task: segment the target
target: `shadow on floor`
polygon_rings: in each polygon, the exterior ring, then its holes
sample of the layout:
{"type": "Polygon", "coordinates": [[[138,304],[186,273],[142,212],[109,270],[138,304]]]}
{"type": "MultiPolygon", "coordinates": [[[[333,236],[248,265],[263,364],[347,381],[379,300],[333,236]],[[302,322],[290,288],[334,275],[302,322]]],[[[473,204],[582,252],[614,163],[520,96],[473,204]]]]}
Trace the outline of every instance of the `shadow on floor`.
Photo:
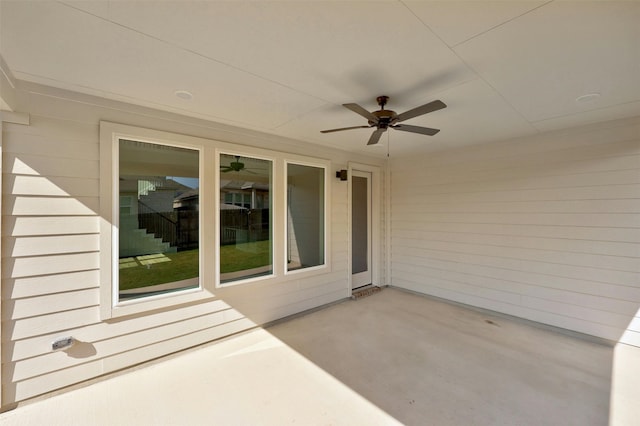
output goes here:
{"type": "Polygon", "coordinates": [[[608,424],[613,348],[562,334],[500,316],[495,316],[394,289],[388,289],[358,301],[347,301],[268,328],[268,332],[402,423],[418,425],[603,425],[608,424]]]}

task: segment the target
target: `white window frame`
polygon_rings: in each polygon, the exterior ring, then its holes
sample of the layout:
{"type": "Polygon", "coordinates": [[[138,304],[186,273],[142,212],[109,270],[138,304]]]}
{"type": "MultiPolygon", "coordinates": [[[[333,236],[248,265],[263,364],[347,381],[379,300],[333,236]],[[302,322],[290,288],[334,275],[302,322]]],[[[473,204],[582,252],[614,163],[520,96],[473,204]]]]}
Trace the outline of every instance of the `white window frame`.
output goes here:
{"type": "Polygon", "coordinates": [[[334,181],[330,179],[331,162],[327,160],[177,134],[109,122],[100,121],[100,315],[103,320],[128,316],[221,297],[238,285],[276,286],[286,281],[331,273],[331,185],[334,181]],[[200,154],[199,162],[200,186],[200,237],[199,288],[182,290],[169,293],[138,298],[118,303],[118,287],[117,282],[119,199],[118,143],[120,139],[134,140],[198,150],[200,154]],[[244,279],[220,284],[219,257],[220,229],[220,154],[236,155],[272,161],[272,190],[271,195],[272,221],[272,274],[244,279]],[[287,271],[287,246],[287,177],[286,168],[288,163],[324,168],[324,244],[325,256],[323,265],[287,271]]]}
{"type": "Polygon", "coordinates": [[[100,266],[100,311],[102,319],[116,318],[171,306],[203,300],[213,297],[214,286],[208,283],[205,277],[211,274],[210,268],[205,261],[212,248],[206,237],[210,227],[203,218],[212,207],[211,201],[207,196],[207,172],[205,167],[207,156],[204,140],[187,136],[106,122],[100,122],[100,225],[101,239],[100,266]],[[118,250],[119,194],[119,143],[121,139],[131,140],[155,144],[191,149],[199,151],[200,208],[199,221],[200,242],[199,253],[199,286],[164,294],[148,296],[120,302],[118,298],[119,291],[118,280],[118,250]]]}
{"type": "Polygon", "coordinates": [[[222,288],[274,279],[282,274],[279,270],[279,266],[280,260],[276,253],[276,246],[278,238],[276,233],[278,228],[277,219],[279,211],[276,201],[279,184],[277,179],[278,159],[275,153],[260,149],[247,149],[246,147],[230,146],[228,147],[216,149],[214,167],[216,174],[215,186],[216,190],[216,200],[214,217],[216,232],[215,240],[216,254],[215,252],[216,265],[215,288],[222,288]],[[268,274],[236,280],[228,282],[222,283],[220,277],[220,216],[220,193],[221,189],[220,174],[221,165],[220,160],[221,155],[227,155],[271,161],[271,183],[270,202],[272,221],[271,225],[272,263],[272,273],[268,274]]]}
{"type": "Polygon", "coordinates": [[[288,156],[284,159],[283,176],[283,191],[284,195],[283,214],[284,241],[285,275],[295,276],[318,273],[326,273],[331,271],[331,262],[330,255],[331,251],[329,248],[330,224],[329,215],[331,214],[330,201],[330,181],[329,176],[330,162],[326,160],[313,160],[308,158],[296,156],[288,156]],[[324,236],[324,263],[311,267],[296,269],[289,271],[287,265],[288,249],[287,244],[289,240],[289,231],[287,221],[288,197],[288,164],[321,168],[324,172],[324,213],[323,218],[324,222],[323,226],[324,236]]]}

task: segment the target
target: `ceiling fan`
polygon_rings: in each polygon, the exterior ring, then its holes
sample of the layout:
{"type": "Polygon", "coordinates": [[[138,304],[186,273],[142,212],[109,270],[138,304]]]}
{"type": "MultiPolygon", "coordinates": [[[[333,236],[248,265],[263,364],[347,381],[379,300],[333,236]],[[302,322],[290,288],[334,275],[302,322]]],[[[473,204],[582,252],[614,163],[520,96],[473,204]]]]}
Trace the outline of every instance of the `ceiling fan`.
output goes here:
{"type": "Polygon", "coordinates": [[[255,174],[256,173],[245,168],[245,164],[241,162],[240,161],[240,156],[235,156],[235,161],[230,162],[228,166],[220,166],[221,172],[224,173],[231,172],[233,171],[238,172],[243,170],[249,173],[255,174]]]}
{"type": "Polygon", "coordinates": [[[389,98],[388,96],[378,96],[377,100],[380,110],[370,112],[359,105],[354,103],[343,104],[343,106],[360,115],[368,120],[368,125],[357,126],[325,130],[320,133],[327,133],[362,128],[376,128],[366,145],[374,145],[378,143],[382,134],[389,128],[397,130],[432,136],[438,133],[441,130],[437,129],[401,124],[397,124],[406,120],[435,111],[445,108],[446,104],[439,100],[433,101],[400,114],[390,110],[385,110],[384,108],[389,98]]]}

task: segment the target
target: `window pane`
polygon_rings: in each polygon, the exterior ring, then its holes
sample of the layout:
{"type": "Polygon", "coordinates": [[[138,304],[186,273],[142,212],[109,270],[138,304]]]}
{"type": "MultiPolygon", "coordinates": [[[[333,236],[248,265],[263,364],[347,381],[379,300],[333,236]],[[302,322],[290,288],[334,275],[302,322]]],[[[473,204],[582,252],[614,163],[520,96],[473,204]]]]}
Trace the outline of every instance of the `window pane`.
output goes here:
{"type": "Polygon", "coordinates": [[[271,210],[272,162],[268,160],[220,154],[220,254],[220,282],[225,283],[247,278],[272,274],[272,217],[271,210]]]}
{"type": "Polygon", "coordinates": [[[352,176],[352,267],[352,274],[368,271],[369,248],[368,233],[368,220],[369,204],[368,195],[369,191],[368,186],[368,180],[366,177],[352,176]]]}
{"type": "Polygon", "coordinates": [[[119,228],[119,300],[125,300],[198,287],[199,265],[199,152],[195,150],[127,140],[119,140],[119,205],[120,209],[119,228]]]}
{"type": "Polygon", "coordinates": [[[292,164],[287,164],[287,254],[288,270],[292,270],[316,266],[324,264],[325,243],[324,236],[324,218],[325,212],[324,197],[324,168],[292,164]]]}

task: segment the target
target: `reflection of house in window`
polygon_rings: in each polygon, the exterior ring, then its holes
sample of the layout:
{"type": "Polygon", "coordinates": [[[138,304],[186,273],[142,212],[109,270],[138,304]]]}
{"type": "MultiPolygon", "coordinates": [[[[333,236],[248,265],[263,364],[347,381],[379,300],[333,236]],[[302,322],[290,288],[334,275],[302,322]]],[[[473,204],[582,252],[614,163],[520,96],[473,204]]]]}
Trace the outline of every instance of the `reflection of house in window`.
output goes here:
{"type": "Polygon", "coordinates": [[[199,211],[199,189],[197,188],[195,189],[189,189],[181,194],[177,195],[173,201],[173,208],[177,210],[192,210],[199,211]]]}
{"type": "Polygon", "coordinates": [[[234,244],[252,241],[261,241],[270,239],[269,229],[270,201],[269,196],[270,184],[237,180],[221,180],[220,201],[221,245],[234,244]]]}

